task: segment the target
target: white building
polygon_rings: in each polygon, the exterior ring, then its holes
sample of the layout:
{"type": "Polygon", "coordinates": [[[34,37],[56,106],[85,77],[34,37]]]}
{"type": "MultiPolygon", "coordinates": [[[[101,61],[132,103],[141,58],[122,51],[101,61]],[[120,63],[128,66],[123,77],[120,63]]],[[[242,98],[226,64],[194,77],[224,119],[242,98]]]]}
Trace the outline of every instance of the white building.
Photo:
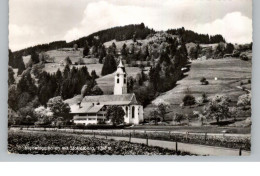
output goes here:
{"type": "Polygon", "coordinates": [[[143,106],[138,104],[134,93],[128,94],[127,91],[127,74],[124,66],[120,59],[120,62],[115,73],[114,90],[114,95],[87,96],[84,97],[80,103],[71,105],[71,114],[73,114],[73,119],[74,123],[87,125],[90,124],[96,124],[100,121],[106,121],[106,111],[108,107],[114,105],[120,106],[125,110],[124,122],[128,124],[138,124],[143,121],[143,106]]]}

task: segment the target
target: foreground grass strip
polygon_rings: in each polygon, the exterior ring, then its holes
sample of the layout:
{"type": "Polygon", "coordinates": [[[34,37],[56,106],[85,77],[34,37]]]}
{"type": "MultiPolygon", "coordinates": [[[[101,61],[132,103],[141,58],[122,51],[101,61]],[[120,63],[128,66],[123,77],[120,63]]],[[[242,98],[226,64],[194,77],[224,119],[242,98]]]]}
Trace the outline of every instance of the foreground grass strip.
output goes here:
{"type": "Polygon", "coordinates": [[[60,133],[38,132],[33,132],[9,131],[8,134],[8,150],[10,153],[27,154],[42,154],[46,155],[51,154],[66,154],[99,155],[192,155],[187,152],[180,152],[176,153],[176,151],[162,148],[158,147],[153,147],[142,144],[128,143],[130,142],[101,139],[88,137],[84,137],[79,135],[64,134],[60,133]]]}

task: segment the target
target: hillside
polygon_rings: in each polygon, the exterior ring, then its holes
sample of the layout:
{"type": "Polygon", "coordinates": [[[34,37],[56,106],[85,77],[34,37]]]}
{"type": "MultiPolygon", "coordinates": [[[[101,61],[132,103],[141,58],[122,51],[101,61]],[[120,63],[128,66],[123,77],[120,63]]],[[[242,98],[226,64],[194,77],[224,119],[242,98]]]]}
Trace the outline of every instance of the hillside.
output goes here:
{"type": "Polygon", "coordinates": [[[137,24],[133,25],[134,24],[123,26],[115,27],[108,29],[102,30],[91,34],[85,37],[80,38],[67,43],[66,41],[56,41],[45,44],[41,44],[20,50],[14,52],[14,55],[18,56],[19,55],[29,55],[33,50],[39,52],[43,52],[51,50],[56,50],[62,48],[72,48],[74,44],[76,44],[80,47],[82,47],[86,44],[86,40],[88,42],[91,47],[93,44],[93,40],[97,38],[99,39],[101,43],[106,43],[104,42],[110,41],[114,39],[118,41],[128,40],[132,38],[134,34],[137,39],[144,39],[148,36],[147,35],[151,34],[155,32],[154,30],[147,27],[146,28],[142,22],[141,24],[137,24]]]}
{"type": "Polygon", "coordinates": [[[171,90],[163,93],[159,96],[148,106],[144,110],[144,114],[147,119],[150,111],[155,107],[153,103],[164,101],[170,104],[170,111],[167,116],[170,121],[175,113],[187,114],[191,114],[195,111],[202,110],[203,106],[186,107],[180,107],[182,100],[185,95],[188,87],[191,94],[196,98],[201,97],[202,93],[206,93],[207,97],[212,97],[217,94],[224,94],[231,98],[233,105],[237,100],[238,96],[247,93],[239,88],[241,82],[243,82],[248,89],[251,89],[251,84],[247,84],[248,80],[251,79],[251,71],[252,63],[247,61],[243,61],[239,59],[235,58],[225,58],[227,59],[216,60],[192,61],[190,71],[186,73],[186,77],[183,79],[177,82],[177,86],[171,90]],[[209,81],[209,85],[201,85],[200,81],[201,77],[205,77],[209,81]],[[217,78],[217,80],[214,79],[217,78]]]}

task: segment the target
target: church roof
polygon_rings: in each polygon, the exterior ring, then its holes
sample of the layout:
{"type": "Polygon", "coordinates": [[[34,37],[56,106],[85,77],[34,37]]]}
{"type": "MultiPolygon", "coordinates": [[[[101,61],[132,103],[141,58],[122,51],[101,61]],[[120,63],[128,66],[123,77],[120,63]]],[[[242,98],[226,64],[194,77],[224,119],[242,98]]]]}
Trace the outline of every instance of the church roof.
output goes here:
{"type": "Polygon", "coordinates": [[[137,100],[136,99],[135,94],[124,94],[122,95],[109,95],[91,96],[85,96],[82,101],[80,105],[78,104],[74,104],[70,105],[71,111],[71,113],[96,113],[100,111],[104,105],[123,105],[138,104],[137,100]]]}
{"type": "Polygon", "coordinates": [[[134,104],[138,104],[135,97],[135,94],[124,94],[120,95],[109,95],[91,96],[85,96],[82,101],[83,102],[94,103],[98,103],[106,105],[121,105],[134,104]]]}

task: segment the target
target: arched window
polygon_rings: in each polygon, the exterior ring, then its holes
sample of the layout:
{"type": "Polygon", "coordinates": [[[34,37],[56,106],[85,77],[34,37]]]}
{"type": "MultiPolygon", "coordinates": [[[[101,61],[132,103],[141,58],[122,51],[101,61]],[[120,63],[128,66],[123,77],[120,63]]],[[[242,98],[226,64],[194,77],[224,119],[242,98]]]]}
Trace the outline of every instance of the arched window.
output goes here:
{"type": "Polygon", "coordinates": [[[117,83],[119,83],[119,77],[117,80],[117,83]]]}
{"type": "Polygon", "coordinates": [[[126,107],[126,117],[128,117],[128,107],[126,107]]]}
{"type": "Polygon", "coordinates": [[[126,84],[126,78],[124,78],[124,84],[126,84]]]}
{"type": "Polygon", "coordinates": [[[132,118],[136,117],[135,116],[135,107],[133,105],[132,110],[132,118]]]}

